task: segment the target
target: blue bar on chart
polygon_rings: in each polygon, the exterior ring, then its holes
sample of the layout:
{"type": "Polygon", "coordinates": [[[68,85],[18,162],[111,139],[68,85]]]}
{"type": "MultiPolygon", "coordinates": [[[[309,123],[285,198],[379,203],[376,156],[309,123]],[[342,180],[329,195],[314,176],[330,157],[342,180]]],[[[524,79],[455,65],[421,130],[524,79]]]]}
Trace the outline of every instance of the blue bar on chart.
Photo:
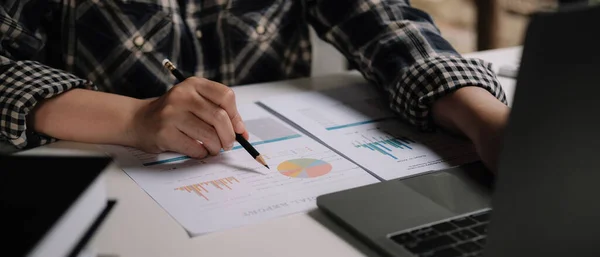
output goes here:
{"type": "Polygon", "coordinates": [[[393,149],[397,149],[412,150],[412,147],[408,145],[416,142],[409,138],[403,136],[397,137],[372,137],[370,138],[363,136],[363,142],[357,141],[354,142],[354,146],[357,148],[363,148],[378,152],[382,154],[390,157],[396,160],[399,158],[392,154],[393,149]]]}

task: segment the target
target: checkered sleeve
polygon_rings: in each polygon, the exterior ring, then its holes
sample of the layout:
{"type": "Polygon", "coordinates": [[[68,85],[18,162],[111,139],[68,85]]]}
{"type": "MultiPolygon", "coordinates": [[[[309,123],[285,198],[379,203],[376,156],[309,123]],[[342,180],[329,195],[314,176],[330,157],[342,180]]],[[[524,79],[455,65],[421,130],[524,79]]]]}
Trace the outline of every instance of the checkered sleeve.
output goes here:
{"type": "Polygon", "coordinates": [[[362,73],[365,78],[388,93],[390,100],[390,107],[409,122],[424,130],[430,130],[435,128],[429,111],[435,100],[465,86],[477,86],[485,89],[506,104],[506,97],[489,63],[482,60],[464,58],[444,39],[428,14],[411,6],[407,0],[347,0],[342,4],[338,1],[316,0],[307,0],[308,18],[320,37],[333,45],[344,54],[349,61],[362,73]]]}
{"type": "Polygon", "coordinates": [[[7,141],[20,149],[27,148],[54,141],[53,138],[34,132],[28,125],[27,119],[39,102],[76,87],[94,88],[92,84],[65,71],[50,67],[33,60],[44,48],[44,38],[39,29],[40,17],[47,16],[47,7],[43,1],[5,1],[0,6],[0,141],[7,141]]]}
{"type": "Polygon", "coordinates": [[[0,136],[14,145],[18,148],[30,147],[48,143],[54,141],[53,138],[37,133],[28,128],[26,119],[38,102],[44,99],[50,98],[68,90],[74,88],[91,88],[92,86],[87,80],[81,79],[67,72],[52,68],[34,61],[15,61],[1,67],[5,70],[0,74],[0,136]]]}

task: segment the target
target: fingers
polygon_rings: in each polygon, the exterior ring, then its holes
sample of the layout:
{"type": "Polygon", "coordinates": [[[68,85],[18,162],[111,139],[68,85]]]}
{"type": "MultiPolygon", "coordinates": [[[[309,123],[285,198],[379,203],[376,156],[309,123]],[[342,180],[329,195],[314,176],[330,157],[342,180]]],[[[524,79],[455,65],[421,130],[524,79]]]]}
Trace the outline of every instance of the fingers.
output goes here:
{"type": "Polygon", "coordinates": [[[235,141],[235,133],[232,126],[231,121],[228,116],[226,111],[215,104],[205,99],[201,96],[197,94],[195,103],[195,108],[191,108],[191,112],[196,116],[207,123],[213,126],[220,140],[220,144],[224,150],[229,150],[232,148],[235,141]]]}
{"type": "Polygon", "coordinates": [[[204,97],[208,100],[224,110],[225,110],[230,120],[235,132],[241,134],[245,132],[245,127],[242,121],[241,115],[239,113],[237,109],[234,91],[230,88],[222,84],[208,80],[194,77],[190,78],[198,94],[204,97]]]}
{"type": "Polygon", "coordinates": [[[208,152],[204,145],[192,138],[181,132],[176,129],[172,129],[165,133],[169,135],[164,135],[166,144],[165,150],[171,151],[183,154],[189,156],[193,158],[202,158],[207,156],[208,152]]]}
{"type": "MultiPolygon", "coordinates": [[[[176,127],[182,132],[189,137],[193,139],[201,141],[204,146],[208,151],[212,155],[216,155],[221,151],[222,145],[220,138],[217,132],[214,127],[201,120],[193,114],[188,112],[187,114],[183,116],[183,120],[177,123],[176,127]]],[[[231,130],[231,127],[228,128],[231,130]]]]}
{"type": "Polygon", "coordinates": [[[243,134],[244,138],[248,138],[248,133],[245,128],[244,124],[236,106],[234,92],[229,88],[221,84],[204,79],[193,77],[187,79],[169,91],[169,104],[176,106],[180,106],[190,114],[197,116],[195,117],[186,117],[182,120],[177,121],[182,124],[178,128],[186,134],[191,137],[202,141],[211,154],[215,154],[219,152],[221,148],[228,150],[232,148],[235,141],[235,133],[243,134]],[[218,149],[215,143],[219,143],[218,149]]]}
{"type": "Polygon", "coordinates": [[[246,140],[249,140],[249,134],[246,130],[242,135],[246,140]]]}
{"type": "Polygon", "coordinates": [[[231,119],[231,122],[233,126],[235,133],[246,135],[246,136],[243,137],[247,137],[247,133],[248,134],[246,130],[245,125],[242,120],[241,115],[240,117],[239,113],[231,119]]]}

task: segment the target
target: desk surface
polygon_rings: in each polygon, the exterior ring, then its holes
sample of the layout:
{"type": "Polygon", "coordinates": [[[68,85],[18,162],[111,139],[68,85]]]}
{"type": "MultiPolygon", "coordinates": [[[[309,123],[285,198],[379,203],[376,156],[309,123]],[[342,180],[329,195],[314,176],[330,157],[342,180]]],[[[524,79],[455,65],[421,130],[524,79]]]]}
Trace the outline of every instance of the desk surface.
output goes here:
{"type": "MultiPolygon", "coordinates": [[[[373,252],[330,221],[318,210],[288,216],[253,225],[218,232],[199,237],[191,238],[177,222],[119,168],[113,166],[106,174],[107,188],[109,197],[118,199],[118,203],[93,240],[92,245],[99,253],[118,256],[247,256],[296,256],[300,257],[313,256],[376,256],[373,252]]],[[[333,75],[236,87],[235,89],[239,103],[250,103],[269,96],[356,84],[366,83],[357,71],[333,75]]],[[[465,55],[486,60],[492,63],[496,72],[500,66],[518,64],[521,47],[511,48],[481,52],[465,55]]],[[[21,154],[88,154],[84,151],[99,151],[92,145],[69,142],[59,142],[23,152],[21,154]]],[[[513,80],[505,78],[500,79],[511,105],[515,84],[513,80]]]]}

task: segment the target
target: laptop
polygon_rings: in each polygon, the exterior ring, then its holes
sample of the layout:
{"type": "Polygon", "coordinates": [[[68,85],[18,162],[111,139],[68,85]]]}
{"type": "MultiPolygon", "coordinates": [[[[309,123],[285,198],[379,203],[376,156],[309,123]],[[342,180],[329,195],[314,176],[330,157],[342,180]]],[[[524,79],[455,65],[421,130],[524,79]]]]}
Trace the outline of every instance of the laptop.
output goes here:
{"type": "Polygon", "coordinates": [[[562,256],[600,256],[599,234],[600,230],[600,202],[596,200],[600,195],[600,40],[597,32],[600,27],[600,7],[588,7],[547,13],[537,13],[532,16],[527,31],[518,75],[514,102],[505,136],[497,175],[492,177],[480,162],[410,178],[393,180],[321,196],[316,199],[318,207],[352,233],[385,256],[562,256]]]}
{"type": "Polygon", "coordinates": [[[25,256],[34,257],[67,256],[71,257],[86,256],[94,256],[94,249],[89,248],[89,242],[105,220],[116,201],[108,199],[106,192],[103,174],[112,163],[112,159],[105,156],[48,156],[30,155],[24,153],[16,155],[0,155],[0,212],[2,216],[0,220],[0,232],[4,238],[8,238],[2,248],[2,256],[25,256]]]}

